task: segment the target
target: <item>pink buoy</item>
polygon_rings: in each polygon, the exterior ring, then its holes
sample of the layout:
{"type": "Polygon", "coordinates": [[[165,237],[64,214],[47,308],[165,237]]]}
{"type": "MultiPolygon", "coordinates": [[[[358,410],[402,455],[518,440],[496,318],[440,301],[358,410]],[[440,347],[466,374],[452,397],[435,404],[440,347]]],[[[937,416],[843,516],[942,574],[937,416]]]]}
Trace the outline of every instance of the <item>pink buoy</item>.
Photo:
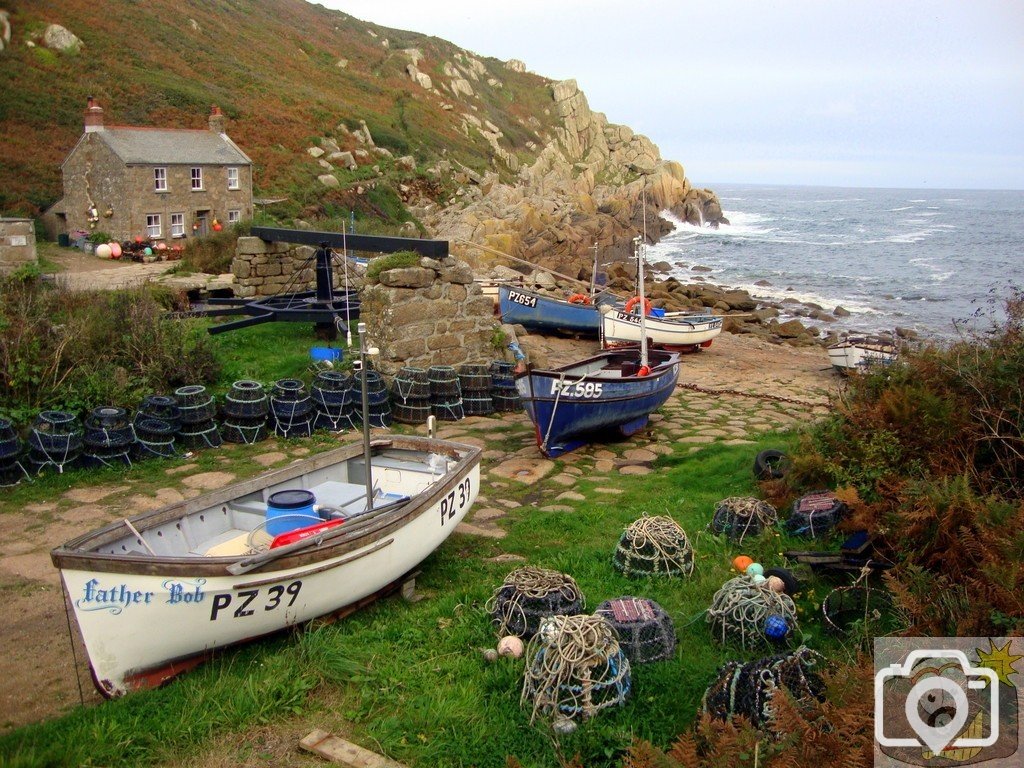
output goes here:
{"type": "Polygon", "coordinates": [[[122,248],[120,244],[116,242],[111,242],[109,246],[111,250],[111,258],[117,259],[121,257],[122,253],[122,248]]]}

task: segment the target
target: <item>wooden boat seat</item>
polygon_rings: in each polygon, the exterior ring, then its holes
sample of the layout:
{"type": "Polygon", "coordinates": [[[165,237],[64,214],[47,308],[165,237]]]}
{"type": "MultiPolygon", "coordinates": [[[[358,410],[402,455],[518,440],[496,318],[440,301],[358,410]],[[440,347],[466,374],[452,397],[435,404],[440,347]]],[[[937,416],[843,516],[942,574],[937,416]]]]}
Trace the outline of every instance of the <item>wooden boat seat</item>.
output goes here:
{"type": "Polygon", "coordinates": [[[231,529],[198,545],[192,554],[209,557],[230,556],[241,556],[256,551],[268,549],[273,537],[262,528],[251,531],[241,531],[237,529],[231,529]]]}

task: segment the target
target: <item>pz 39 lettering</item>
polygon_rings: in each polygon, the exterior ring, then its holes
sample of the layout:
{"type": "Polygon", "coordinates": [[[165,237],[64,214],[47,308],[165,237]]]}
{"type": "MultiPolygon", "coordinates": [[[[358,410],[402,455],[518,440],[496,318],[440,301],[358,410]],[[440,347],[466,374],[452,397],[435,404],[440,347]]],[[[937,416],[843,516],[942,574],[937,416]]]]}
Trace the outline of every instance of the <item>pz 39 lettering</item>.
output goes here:
{"type": "Polygon", "coordinates": [[[297,580],[286,585],[273,585],[264,590],[260,589],[242,590],[235,593],[220,593],[213,596],[210,619],[212,621],[225,617],[242,618],[253,615],[258,611],[272,611],[283,605],[287,608],[292,606],[298,596],[302,586],[301,580],[297,580]]]}
{"type": "Polygon", "coordinates": [[[441,526],[455,517],[456,513],[464,509],[469,502],[471,490],[471,479],[468,477],[454,489],[448,493],[448,495],[441,500],[440,509],[441,526]]]}

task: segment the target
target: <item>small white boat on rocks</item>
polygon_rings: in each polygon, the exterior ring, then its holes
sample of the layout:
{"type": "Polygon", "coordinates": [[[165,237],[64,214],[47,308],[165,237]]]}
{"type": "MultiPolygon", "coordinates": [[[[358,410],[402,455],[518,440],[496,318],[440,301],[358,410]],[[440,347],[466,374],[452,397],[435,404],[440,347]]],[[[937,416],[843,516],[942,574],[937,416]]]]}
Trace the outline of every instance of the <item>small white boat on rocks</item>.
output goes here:
{"type": "Polygon", "coordinates": [[[723,321],[722,317],[707,314],[654,316],[648,312],[641,325],[641,316],[627,304],[627,308],[602,307],[602,340],[605,347],[614,347],[640,343],[642,325],[648,342],[655,347],[672,351],[693,351],[709,347],[722,330],[723,321]]]}
{"type": "Polygon", "coordinates": [[[467,513],[478,494],[481,451],[475,447],[431,438],[394,435],[341,447],[213,492],[113,523],[74,539],[50,553],[84,642],[96,687],[106,696],[119,696],[133,689],[155,686],[202,661],[212,651],[298,625],[318,617],[350,612],[400,583],[444,542],[467,513]]]}
{"type": "Polygon", "coordinates": [[[864,372],[874,366],[891,364],[898,356],[898,348],[889,338],[877,336],[860,336],[858,337],[849,337],[838,343],[829,346],[827,350],[831,364],[840,374],[849,375],[864,372]]]}

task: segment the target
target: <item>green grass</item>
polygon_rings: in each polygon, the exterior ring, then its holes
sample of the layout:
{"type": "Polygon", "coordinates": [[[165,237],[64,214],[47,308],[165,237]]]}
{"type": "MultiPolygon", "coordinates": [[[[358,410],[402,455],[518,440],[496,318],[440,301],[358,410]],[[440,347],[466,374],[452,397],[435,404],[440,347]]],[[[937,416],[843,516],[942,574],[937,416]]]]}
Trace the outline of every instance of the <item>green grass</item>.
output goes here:
{"type": "MultiPolygon", "coordinates": [[[[411,765],[503,767],[509,754],[528,766],[557,764],[557,751],[568,757],[579,754],[584,765],[616,765],[634,737],[665,747],[694,720],[704,690],[724,660],[757,656],[714,644],[702,614],[718,587],[731,576],[729,561],[739,551],[706,531],[715,502],[727,496],[754,493],[751,464],[758,449],[781,444],[778,436],[765,436],[757,446],[709,446],[689,455],[685,445],[657,462],[655,473],[641,477],[615,475],[581,479],[575,489],[586,497],[579,503],[553,500],[564,488],[553,481],[563,465],[535,485],[483,483],[487,500],[514,499],[524,504],[502,521],[509,535],[500,541],[456,534],[425,562],[416,586],[427,598],[413,605],[396,598],[385,599],[337,624],[318,627],[300,636],[268,640],[226,654],[163,689],[133,695],[0,737],[0,762],[6,765],[153,765],[186,762],[237,738],[261,723],[284,728],[296,715],[411,765]],[[653,598],[673,616],[679,641],[674,659],[634,668],[633,693],[626,706],[606,711],[556,744],[546,719],[529,726],[529,709],[519,706],[524,661],[504,659],[488,664],[479,651],[497,642],[483,604],[515,564],[487,562],[501,552],[522,555],[528,564],[561,570],[575,577],[592,611],[602,600],[629,594],[653,598]],[[697,553],[695,575],[686,579],[628,579],[611,568],[611,556],[622,529],[643,513],[673,516],[688,532],[697,553]],[[572,506],[572,512],[543,510],[554,503],[572,506]],[[617,496],[597,491],[610,486],[625,491],[617,496]]],[[[472,431],[480,437],[506,446],[531,440],[527,427],[492,419],[472,431]]],[[[798,601],[810,645],[835,655],[847,653],[820,633],[818,620],[809,618],[819,597],[812,593],[798,601]]],[[[782,540],[769,535],[741,549],[767,566],[781,564],[782,540]]],[[[632,446],[625,443],[611,446],[616,452],[632,446]]]]}

